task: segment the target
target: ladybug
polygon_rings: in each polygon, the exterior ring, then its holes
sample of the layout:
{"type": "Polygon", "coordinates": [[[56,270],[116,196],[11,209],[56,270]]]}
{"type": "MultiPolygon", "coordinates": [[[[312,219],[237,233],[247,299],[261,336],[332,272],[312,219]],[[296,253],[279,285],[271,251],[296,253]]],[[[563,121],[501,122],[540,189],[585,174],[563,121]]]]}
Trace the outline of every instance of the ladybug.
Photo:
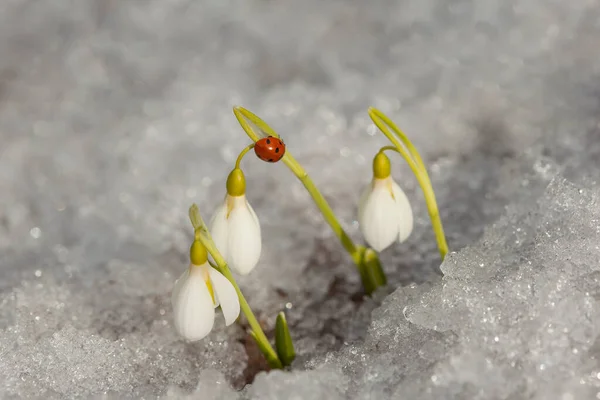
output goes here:
{"type": "Polygon", "coordinates": [[[262,138],[255,143],[254,150],[258,158],[264,161],[273,163],[278,161],[284,156],[286,148],[284,143],[281,139],[271,136],[267,136],[269,137],[262,138]]]}

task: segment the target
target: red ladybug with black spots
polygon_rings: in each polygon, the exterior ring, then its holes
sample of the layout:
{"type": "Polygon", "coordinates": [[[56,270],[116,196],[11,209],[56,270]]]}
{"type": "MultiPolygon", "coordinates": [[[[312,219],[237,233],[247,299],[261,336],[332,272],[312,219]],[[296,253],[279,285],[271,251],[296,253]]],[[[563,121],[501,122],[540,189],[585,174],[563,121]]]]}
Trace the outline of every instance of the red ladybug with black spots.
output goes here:
{"type": "Polygon", "coordinates": [[[254,151],[258,158],[266,162],[274,163],[280,160],[284,156],[286,149],[284,142],[280,139],[272,136],[267,136],[269,137],[262,138],[255,143],[254,151]]]}

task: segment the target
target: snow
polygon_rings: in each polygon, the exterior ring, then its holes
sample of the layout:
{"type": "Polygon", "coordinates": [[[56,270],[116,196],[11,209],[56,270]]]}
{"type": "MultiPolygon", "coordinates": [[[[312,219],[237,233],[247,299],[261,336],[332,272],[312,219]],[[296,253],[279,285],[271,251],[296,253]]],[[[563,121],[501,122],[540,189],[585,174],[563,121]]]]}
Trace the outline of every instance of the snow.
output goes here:
{"type": "Polygon", "coordinates": [[[255,398],[568,399],[593,398],[600,393],[599,243],[600,63],[597,54],[600,2],[496,1],[257,1],[40,1],[10,0],[0,4],[0,144],[0,382],[0,396],[8,398],[202,398],[213,399],[255,398]],[[299,356],[290,371],[266,371],[242,325],[225,326],[220,317],[212,333],[199,343],[185,343],[174,331],[169,300],[173,283],[186,266],[191,236],[186,208],[195,201],[207,221],[225,195],[225,180],[239,151],[249,143],[230,110],[235,104],[246,107],[273,125],[325,195],[351,237],[360,242],[356,211],[360,189],[370,180],[370,160],[385,141],[368,120],[367,107],[378,107],[395,121],[413,141],[428,166],[452,254],[441,264],[420,189],[401,158],[392,159],[394,177],[408,195],[415,215],[415,228],[409,240],[380,254],[390,283],[372,298],[363,297],[357,272],[301,185],[285,167],[244,158],[248,198],[259,217],[263,231],[263,252],[257,270],[237,281],[270,335],[278,312],[285,309],[299,356]]]}

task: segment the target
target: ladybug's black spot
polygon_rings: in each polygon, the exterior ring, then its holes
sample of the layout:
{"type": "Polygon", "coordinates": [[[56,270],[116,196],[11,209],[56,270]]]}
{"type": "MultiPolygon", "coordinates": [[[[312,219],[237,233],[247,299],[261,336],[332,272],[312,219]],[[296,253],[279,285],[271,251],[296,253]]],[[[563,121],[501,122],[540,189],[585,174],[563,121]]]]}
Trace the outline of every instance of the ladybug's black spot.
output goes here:
{"type": "Polygon", "coordinates": [[[269,159],[268,162],[273,162],[273,159],[269,159]]]}
{"type": "Polygon", "coordinates": [[[267,138],[266,143],[269,144],[271,143],[269,138],[268,140],[267,138]]]}
{"type": "Polygon", "coordinates": [[[275,153],[279,153],[279,149],[280,150],[278,146],[275,150],[275,153]]]}

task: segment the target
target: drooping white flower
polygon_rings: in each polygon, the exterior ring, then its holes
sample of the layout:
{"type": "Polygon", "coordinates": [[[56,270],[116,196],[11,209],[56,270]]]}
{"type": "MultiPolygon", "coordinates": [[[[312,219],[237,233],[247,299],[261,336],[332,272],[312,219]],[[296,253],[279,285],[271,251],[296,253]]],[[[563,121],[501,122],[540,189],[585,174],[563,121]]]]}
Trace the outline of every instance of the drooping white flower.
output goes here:
{"type": "Polygon", "coordinates": [[[217,210],[210,223],[210,229],[214,243],[230,267],[242,275],[248,275],[256,266],[260,257],[262,244],[260,223],[253,209],[248,202],[245,193],[245,183],[241,170],[236,168],[231,173],[227,183],[228,192],[223,203],[217,210]]]}
{"type": "Polygon", "coordinates": [[[218,271],[205,262],[201,265],[191,264],[175,283],[172,293],[171,299],[174,315],[174,321],[176,329],[181,336],[190,341],[196,341],[200,340],[210,333],[214,324],[215,314],[215,308],[220,306],[227,326],[235,322],[240,312],[240,305],[238,296],[231,282],[218,271]]]}
{"type": "Polygon", "coordinates": [[[367,242],[373,249],[379,252],[390,246],[396,239],[401,243],[409,237],[413,228],[413,214],[408,198],[398,184],[394,181],[389,172],[389,160],[383,153],[379,153],[374,160],[374,176],[371,183],[363,192],[360,199],[358,219],[361,231],[367,242]]]}

